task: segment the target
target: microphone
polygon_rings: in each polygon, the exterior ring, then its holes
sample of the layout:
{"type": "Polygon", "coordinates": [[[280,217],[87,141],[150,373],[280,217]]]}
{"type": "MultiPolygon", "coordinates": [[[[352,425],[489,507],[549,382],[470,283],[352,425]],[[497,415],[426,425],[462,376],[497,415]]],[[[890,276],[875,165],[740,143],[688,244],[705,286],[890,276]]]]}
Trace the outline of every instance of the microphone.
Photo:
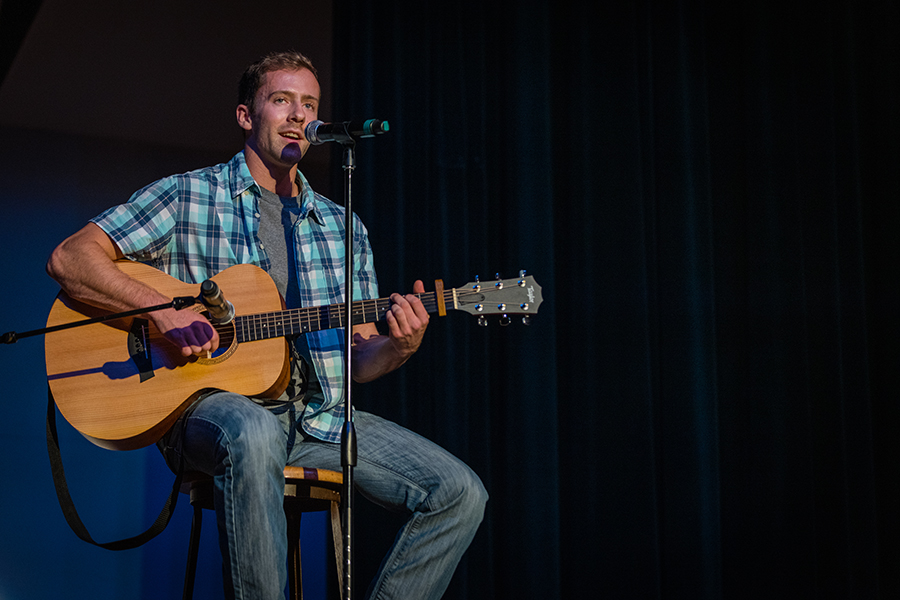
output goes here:
{"type": "Polygon", "coordinates": [[[348,121],[340,123],[324,123],[318,120],[310,122],[305,129],[305,138],[313,145],[319,145],[323,143],[332,141],[341,143],[353,141],[357,138],[366,138],[385,133],[389,130],[389,122],[377,119],[371,119],[361,122],[348,121]]]}
{"type": "Polygon", "coordinates": [[[218,324],[227,324],[231,322],[236,314],[233,305],[225,299],[218,286],[213,280],[205,280],[201,285],[201,292],[200,299],[207,308],[212,319],[218,324]]]}

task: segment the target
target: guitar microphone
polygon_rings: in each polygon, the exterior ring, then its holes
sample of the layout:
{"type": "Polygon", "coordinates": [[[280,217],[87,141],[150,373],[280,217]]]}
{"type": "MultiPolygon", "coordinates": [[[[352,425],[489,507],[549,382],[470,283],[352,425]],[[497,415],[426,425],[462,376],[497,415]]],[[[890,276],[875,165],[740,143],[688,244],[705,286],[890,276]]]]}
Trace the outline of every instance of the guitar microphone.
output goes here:
{"type": "Polygon", "coordinates": [[[227,324],[231,322],[236,314],[233,305],[225,299],[217,284],[213,281],[208,279],[201,284],[201,290],[200,299],[207,308],[210,315],[215,323],[220,324],[227,324]]]}
{"type": "Polygon", "coordinates": [[[313,145],[319,145],[326,142],[333,141],[341,143],[353,141],[358,138],[366,138],[385,133],[389,130],[389,122],[377,119],[371,119],[361,122],[348,121],[340,123],[324,123],[318,120],[310,122],[305,129],[305,138],[313,145]]]}

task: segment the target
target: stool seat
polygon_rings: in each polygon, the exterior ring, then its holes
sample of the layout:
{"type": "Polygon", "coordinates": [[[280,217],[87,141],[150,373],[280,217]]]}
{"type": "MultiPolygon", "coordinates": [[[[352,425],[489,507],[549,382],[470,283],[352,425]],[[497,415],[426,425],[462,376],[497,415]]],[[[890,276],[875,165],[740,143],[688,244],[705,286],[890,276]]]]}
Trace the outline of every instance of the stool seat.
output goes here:
{"type": "MultiPolygon", "coordinates": [[[[287,519],[290,599],[302,599],[302,570],[300,556],[300,524],[302,513],[329,510],[339,590],[343,581],[343,574],[341,550],[342,544],[342,534],[339,508],[343,483],[342,473],[325,469],[294,466],[286,466],[284,470],[285,483],[284,508],[287,519]]],[[[196,472],[184,472],[180,491],[188,495],[194,508],[183,597],[188,600],[192,597],[196,566],[203,509],[213,509],[213,478],[207,474],[196,472]]]]}

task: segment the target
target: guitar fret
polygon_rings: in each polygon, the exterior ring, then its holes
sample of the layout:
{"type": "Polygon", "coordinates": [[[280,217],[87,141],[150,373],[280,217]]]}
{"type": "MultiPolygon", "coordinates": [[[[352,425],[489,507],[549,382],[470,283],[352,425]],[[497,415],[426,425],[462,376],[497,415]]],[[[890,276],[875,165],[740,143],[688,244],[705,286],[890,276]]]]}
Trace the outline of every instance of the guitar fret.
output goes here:
{"type": "Polygon", "coordinates": [[[341,317],[340,309],[341,305],[333,305],[328,307],[328,324],[329,328],[337,328],[343,326],[343,320],[341,317]]]}
{"type": "MultiPolygon", "coordinates": [[[[345,322],[346,305],[342,303],[331,305],[293,309],[277,312],[235,317],[235,335],[239,342],[255,341],[281,336],[303,334],[328,329],[343,327],[345,322]]],[[[375,299],[356,301],[352,304],[351,321],[352,325],[381,321],[393,302],[388,298],[375,299]]],[[[437,297],[433,291],[417,295],[429,313],[437,312],[437,297]]],[[[444,294],[445,302],[452,307],[456,305],[456,290],[445,290],[444,294]]]]}

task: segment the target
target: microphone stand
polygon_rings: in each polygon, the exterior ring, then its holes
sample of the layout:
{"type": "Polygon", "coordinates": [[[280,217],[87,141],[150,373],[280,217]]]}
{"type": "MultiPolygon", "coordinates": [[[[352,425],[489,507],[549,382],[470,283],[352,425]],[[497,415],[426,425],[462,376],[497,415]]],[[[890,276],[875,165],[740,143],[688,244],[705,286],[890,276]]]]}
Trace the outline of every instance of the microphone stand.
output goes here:
{"type": "Polygon", "coordinates": [[[171,302],[149,307],[120,312],[63,324],[45,328],[18,333],[14,331],[7,332],[0,336],[0,343],[7,344],[12,344],[23,338],[50,333],[62,330],[134,316],[171,308],[178,310],[194,305],[199,299],[191,296],[174,297],[171,302]]]}
{"type": "Polygon", "coordinates": [[[339,141],[343,148],[343,169],[345,173],[344,203],[345,213],[345,320],[344,377],[345,404],[344,413],[345,418],[341,439],[341,455],[343,471],[342,507],[343,551],[343,593],[341,597],[345,600],[352,600],[353,558],[353,469],[357,463],[357,446],[356,433],[352,415],[352,371],[351,356],[353,315],[352,311],[353,297],[353,222],[352,199],[352,175],[355,168],[355,141],[351,135],[346,141],[339,141]]]}
{"type": "Polygon", "coordinates": [[[345,211],[345,291],[344,322],[345,336],[344,359],[344,424],[341,436],[341,459],[343,470],[342,526],[343,532],[343,600],[352,600],[353,562],[353,469],[357,463],[357,439],[352,413],[352,385],[353,297],[353,280],[354,276],[353,251],[352,175],[355,168],[355,146],[357,137],[365,138],[388,132],[388,121],[370,119],[361,124],[349,122],[328,125],[317,120],[310,123],[305,130],[305,136],[314,146],[329,141],[340,143],[343,149],[343,169],[345,173],[344,205],[345,211]]]}

